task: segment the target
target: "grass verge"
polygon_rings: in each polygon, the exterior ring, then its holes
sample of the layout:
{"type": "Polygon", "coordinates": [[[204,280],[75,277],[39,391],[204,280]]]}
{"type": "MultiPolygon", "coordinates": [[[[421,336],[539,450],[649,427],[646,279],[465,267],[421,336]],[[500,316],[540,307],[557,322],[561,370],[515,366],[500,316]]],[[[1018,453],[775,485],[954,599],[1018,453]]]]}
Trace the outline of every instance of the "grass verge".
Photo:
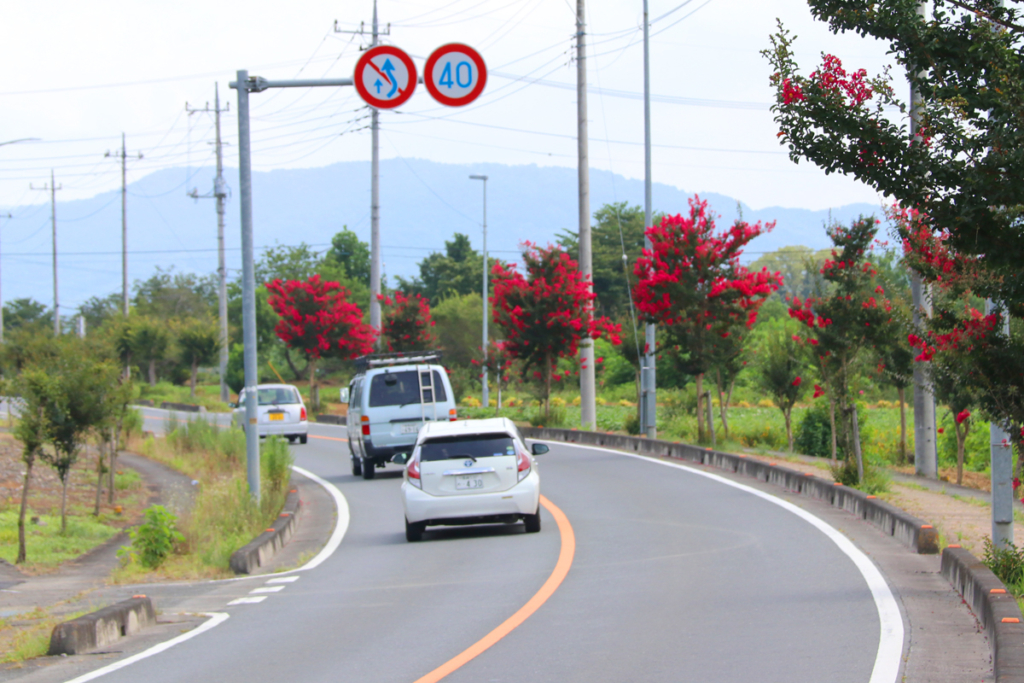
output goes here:
{"type": "Polygon", "coordinates": [[[67,614],[53,615],[53,609],[37,608],[31,612],[0,620],[0,663],[11,664],[46,655],[53,629],[57,624],[82,616],[94,610],[84,610],[67,614]]]}

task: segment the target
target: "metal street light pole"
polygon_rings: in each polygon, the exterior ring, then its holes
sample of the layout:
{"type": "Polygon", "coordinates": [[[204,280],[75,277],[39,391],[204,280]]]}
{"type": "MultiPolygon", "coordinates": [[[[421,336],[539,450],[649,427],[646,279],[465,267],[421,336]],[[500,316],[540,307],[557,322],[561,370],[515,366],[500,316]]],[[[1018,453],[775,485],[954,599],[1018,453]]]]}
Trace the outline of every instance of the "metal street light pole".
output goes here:
{"type": "Polygon", "coordinates": [[[482,294],[483,302],[482,335],[483,364],[482,379],[482,407],[489,407],[488,376],[487,362],[488,358],[488,267],[487,240],[487,175],[470,175],[469,179],[481,180],[483,189],[483,241],[482,246],[483,260],[482,294]]]}

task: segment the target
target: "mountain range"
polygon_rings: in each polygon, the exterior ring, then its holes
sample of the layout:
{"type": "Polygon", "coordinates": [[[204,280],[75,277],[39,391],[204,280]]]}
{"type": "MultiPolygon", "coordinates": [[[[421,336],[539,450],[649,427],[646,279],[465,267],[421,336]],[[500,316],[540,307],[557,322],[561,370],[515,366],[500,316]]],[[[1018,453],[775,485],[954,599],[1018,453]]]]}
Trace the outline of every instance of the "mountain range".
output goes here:
{"type": "MultiPolygon", "coordinates": [[[[381,239],[385,273],[407,277],[417,274],[416,263],[432,251],[439,251],[455,232],[467,233],[478,250],[481,244],[482,186],[468,175],[487,175],[488,249],[496,256],[513,260],[521,241],[552,242],[561,231],[576,231],[578,208],[576,169],[530,165],[446,164],[427,160],[396,158],[380,162],[381,239]]],[[[318,168],[259,171],[253,173],[254,234],[257,247],[304,243],[326,249],[332,236],[345,225],[369,242],[370,162],[345,162],[318,168]]],[[[148,278],[156,267],[206,274],[217,270],[216,218],[213,199],[190,199],[185,193],[193,188],[208,194],[213,186],[213,168],[169,168],[146,175],[128,185],[129,273],[131,280],[148,278]]],[[[121,291],[121,230],[120,191],[110,191],[90,198],[57,203],[61,312],[66,315],[90,297],[121,291]]],[[[52,304],[52,253],[49,203],[0,210],[14,216],[2,226],[2,293],[4,300],[28,296],[52,304]]],[[[878,205],[853,204],[822,211],[777,207],[754,210],[734,198],[708,192],[701,195],[721,217],[720,226],[728,226],[741,210],[745,221],[776,221],[776,229],[749,244],[747,259],[789,244],[821,249],[829,245],[823,226],[831,218],[845,223],[862,214],[879,214],[878,205]]],[[[593,168],[591,175],[591,211],[613,201],[643,203],[643,182],[593,168]]],[[[228,268],[232,277],[241,269],[238,192],[227,201],[226,232],[228,268]]],[[[686,212],[691,192],[656,182],[653,187],[653,209],[670,213],[686,212]]],[[[237,169],[225,169],[228,187],[237,190],[237,169]]]]}

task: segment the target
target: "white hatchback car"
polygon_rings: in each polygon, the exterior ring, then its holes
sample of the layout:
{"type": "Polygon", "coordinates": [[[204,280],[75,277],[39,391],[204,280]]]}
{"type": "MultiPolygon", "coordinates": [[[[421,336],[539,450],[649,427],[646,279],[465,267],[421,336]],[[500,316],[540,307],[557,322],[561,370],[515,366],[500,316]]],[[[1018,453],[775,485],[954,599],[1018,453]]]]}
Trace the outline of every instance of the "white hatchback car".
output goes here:
{"type": "MultiPolygon", "coordinates": [[[[275,435],[286,437],[291,442],[297,440],[303,444],[307,443],[308,437],[307,411],[299,391],[295,386],[284,384],[259,384],[257,388],[258,433],[260,437],[275,435]]],[[[239,428],[244,428],[246,421],[245,403],[246,394],[244,389],[239,395],[238,403],[233,406],[233,421],[239,428]]]]}
{"type": "MultiPolygon", "coordinates": [[[[513,422],[506,418],[424,423],[404,472],[402,490],[407,541],[419,541],[427,526],[524,522],[527,533],[541,530],[539,477],[533,456],[548,452],[548,446],[534,443],[531,454],[513,422]]],[[[392,461],[404,464],[406,456],[399,453],[392,461]]]]}

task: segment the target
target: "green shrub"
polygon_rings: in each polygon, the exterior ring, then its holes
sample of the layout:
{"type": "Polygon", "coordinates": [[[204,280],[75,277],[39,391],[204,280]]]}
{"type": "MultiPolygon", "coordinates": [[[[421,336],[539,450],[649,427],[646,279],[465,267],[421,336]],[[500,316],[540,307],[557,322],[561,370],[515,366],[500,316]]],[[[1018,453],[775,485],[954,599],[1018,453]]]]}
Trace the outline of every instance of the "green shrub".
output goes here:
{"type": "Polygon", "coordinates": [[[552,405],[546,416],[543,406],[539,406],[528,414],[527,418],[531,425],[535,427],[559,427],[564,426],[567,422],[567,411],[565,407],[552,405]]]}
{"type": "Polygon", "coordinates": [[[1024,550],[1009,542],[1007,548],[997,548],[988,537],[984,537],[984,553],[982,561],[1002,582],[1019,594],[1021,590],[1021,585],[1024,581],[1024,550]]]}
{"type": "Polygon", "coordinates": [[[131,545],[118,551],[118,557],[127,557],[132,561],[138,561],[146,568],[154,569],[160,566],[173,550],[175,543],[183,541],[185,537],[176,529],[177,517],[159,504],[146,509],[145,521],[138,527],[129,531],[131,545]]]}
{"type": "Polygon", "coordinates": [[[143,417],[140,411],[133,409],[127,410],[123,420],[122,427],[125,437],[128,438],[141,435],[143,428],[143,417]]]}
{"type": "MultiPolygon", "coordinates": [[[[806,411],[804,417],[797,426],[794,436],[794,446],[796,451],[802,454],[820,457],[831,457],[831,441],[832,437],[830,417],[827,406],[816,405],[806,411]]],[[[837,453],[837,457],[842,457],[841,447],[837,453]]]]}
{"type": "Polygon", "coordinates": [[[829,468],[835,481],[846,486],[855,487],[859,484],[856,462],[851,461],[841,460],[835,465],[830,465],[829,468]]]}
{"type": "Polygon", "coordinates": [[[623,426],[626,432],[631,435],[638,435],[640,432],[640,421],[636,411],[630,409],[630,412],[626,415],[623,426]]]}

